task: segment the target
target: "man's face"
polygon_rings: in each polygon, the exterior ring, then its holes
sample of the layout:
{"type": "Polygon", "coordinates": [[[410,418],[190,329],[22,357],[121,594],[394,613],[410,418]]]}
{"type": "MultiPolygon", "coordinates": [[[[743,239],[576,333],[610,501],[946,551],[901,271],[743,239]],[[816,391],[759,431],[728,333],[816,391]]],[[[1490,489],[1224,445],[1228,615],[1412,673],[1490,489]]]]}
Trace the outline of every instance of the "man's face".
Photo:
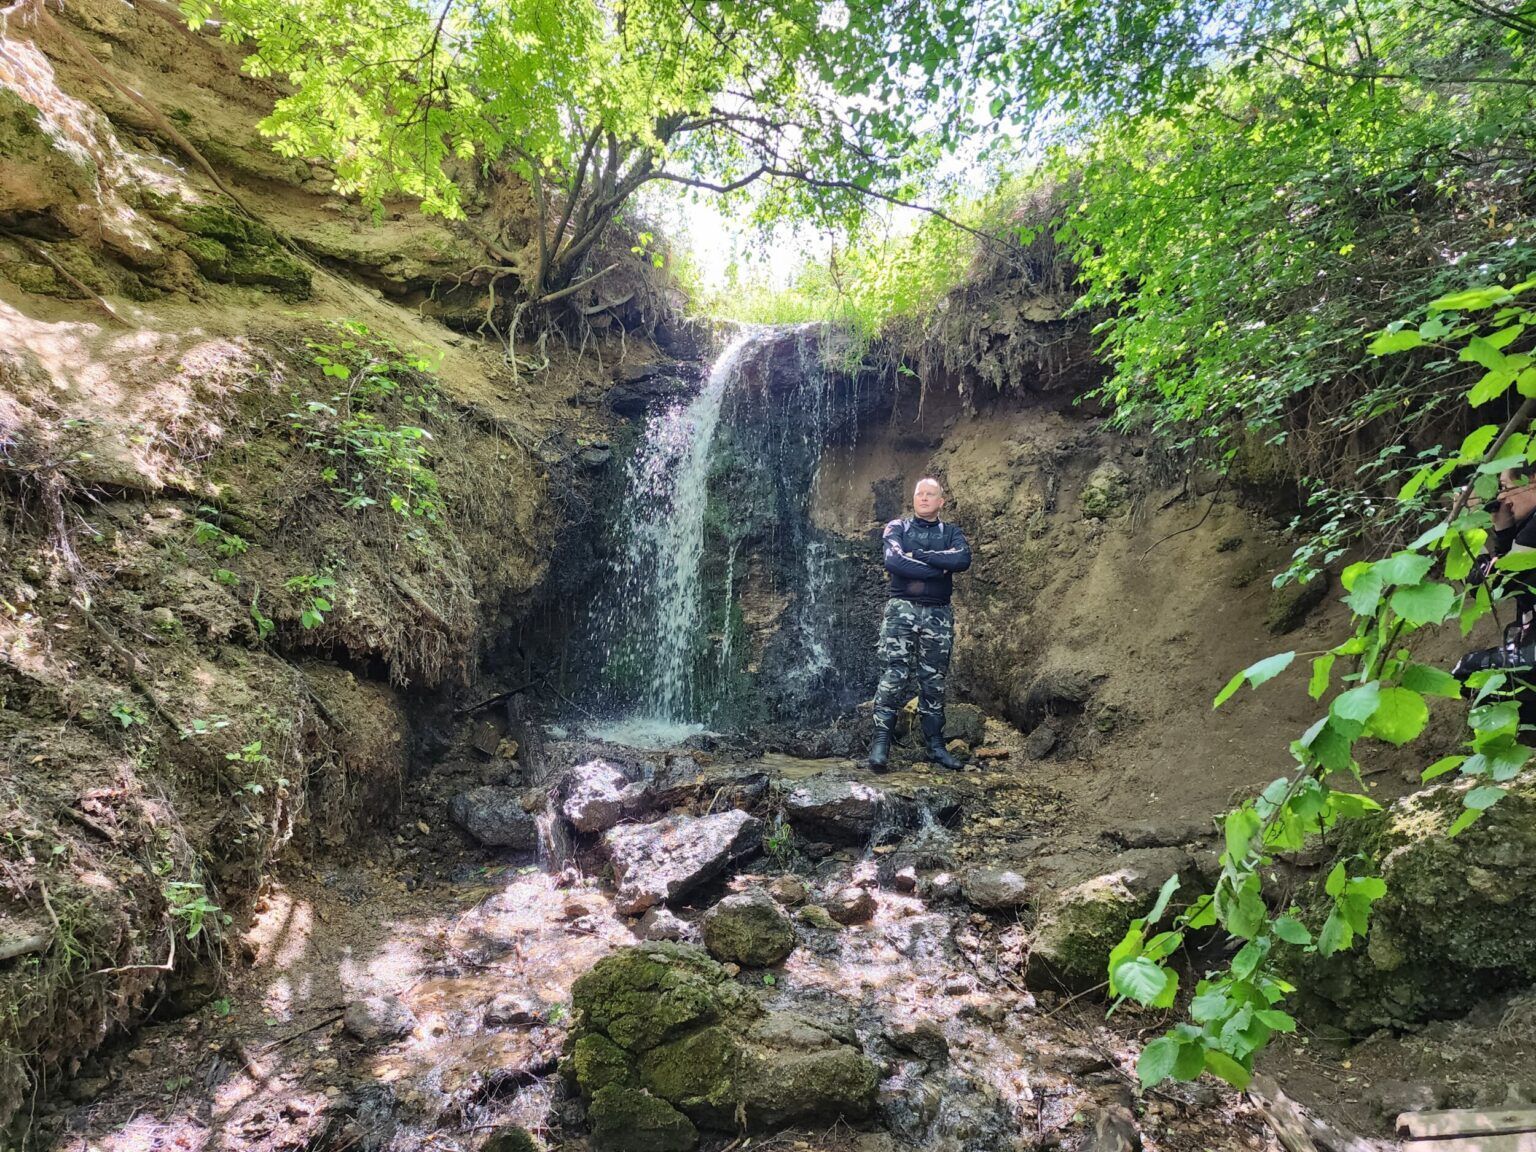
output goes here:
{"type": "Polygon", "coordinates": [[[945,501],[942,489],[937,483],[931,480],[925,480],[918,483],[914,491],[913,500],[914,510],[918,516],[926,520],[934,520],[945,505],[945,501]]]}

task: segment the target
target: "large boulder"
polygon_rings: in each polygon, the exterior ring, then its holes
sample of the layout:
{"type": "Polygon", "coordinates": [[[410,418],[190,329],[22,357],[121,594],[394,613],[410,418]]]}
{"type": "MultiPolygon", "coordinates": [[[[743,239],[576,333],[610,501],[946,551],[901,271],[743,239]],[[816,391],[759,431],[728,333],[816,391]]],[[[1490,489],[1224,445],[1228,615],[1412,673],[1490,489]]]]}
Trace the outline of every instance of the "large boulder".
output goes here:
{"type": "Polygon", "coordinates": [[[734,861],[761,848],[762,822],[749,814],[735,809],[702,817],[675,815],[647,825],[623,825],[610,829],[604,837],[619,887],[614,899],[616,910],[627,915],[639,914],[652,906],[675,900],[720,875],[734,861]]]}
{"type": "Polygon", "coordinates": [[[1037,919],[1030,954],[1028,978],[1047,987],[1065,986],[1077,990],[1093,987],[1104,979],[1109,952],[1123,937],[1132,920],[1146,913],[1168,877],[1188,868],[1188,857],[1176,848],[1130,850],[1110,860],[1105,872],[1071,884],[1037,900],[1037,919]]]}
{"type": "MultiPolygon", "coordinates": [[[[1505,990],[1536,982],[1536,936],[1529,927],[1536,919],[1536,772],[1528,771],[1507,784],[1508,793],[1477,822],[1451,840],[1445,834],[1462,810],[1469,782],[1432,787],[1402,799],[1339,846],[1346,856],[1362,850],[1377,857],[1388,891],[1373,904],[1369,936],[1348,951],[1303,958],[1305,989],[1333,1003],[1329,1018],[1341,1026],[1360,1033],[1380,1026],[1403,1027],[1462,1014],[1505,990]]],[[[1325,907],[1313,919],[1320,924],[1325,907]]]]}
{"type": "Polygon", "coordinates": [[[794,787],[783,800],[784,817],[797,831],[814,839],[843,844],[864,844],[870,839],[889,803],[886,792],[863,781],[826,776],[816,776],[794,787]]]}
{"type": "Polygon", "coordinates": [[[647,797],[647,789],[643,782],[630,780],[622,768],[605,759],[594,759],[575,766],[567,774],[560,788],[563,796],[561,809],[566,818],[580,833],[604,832],[641,809],[647,797]]]}
{"type": "Polygon", "coordinates": [[[538,827],[534,816],[525,809],[522,790],[504,786],[480,786],[454,796],[449,803],[449,818],[482,845],[489,847],[503,847],[521,851],[534,851],[538,844],[538,827]]]}
{"type": "Polygon", "coordinates": [[[793,1124],[865,1119],[873,1113],[878,1070],[861,1052],[851,1029],[787,1012],[765,1012],[753,992],[730,980],[722,967],[701,950],[682,945],[656,944],[621,950],[604,959],[577,981],[572,992],[577,1026],[567,1070],[587,1102],[595,1145],[608,1148],[660,1148],[665,1152],[693,1147],[673,1113],[699,1128],[734,1132],[743,1122],[751,1132],[793,1124]],[[609,1140],[626,1122],[637,1126],[642,1142],[622,1145],[609,1140]]]}
{"type": "Polygon", "coordinates": [[[759,888],[747,892],[727,897],[706,912],[701,922],[702,937],[705,948],[715,959],[750,967],[764,967],[780,963],[795,947],[795,934],[789,917],[767,893],[759,888]]]}

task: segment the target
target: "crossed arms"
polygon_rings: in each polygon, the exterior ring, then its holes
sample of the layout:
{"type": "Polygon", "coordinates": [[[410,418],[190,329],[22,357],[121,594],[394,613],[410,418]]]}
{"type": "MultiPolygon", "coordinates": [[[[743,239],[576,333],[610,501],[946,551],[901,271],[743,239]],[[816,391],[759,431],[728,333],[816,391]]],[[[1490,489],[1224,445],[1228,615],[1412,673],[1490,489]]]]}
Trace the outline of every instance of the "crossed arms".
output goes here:
{"type": "Polygon", "coordinates": [[[898,521],[887,526],[883,535],[884,555],[884,568],[895,575],[911,579],[925,579],[937,577],[946,572],[964,572],[972,563],[971,549],[962,532],[956,527],[953,532],[952,547],[939,551],[918,550],[909,552],[905,550],[902,523],[898,521]]]}

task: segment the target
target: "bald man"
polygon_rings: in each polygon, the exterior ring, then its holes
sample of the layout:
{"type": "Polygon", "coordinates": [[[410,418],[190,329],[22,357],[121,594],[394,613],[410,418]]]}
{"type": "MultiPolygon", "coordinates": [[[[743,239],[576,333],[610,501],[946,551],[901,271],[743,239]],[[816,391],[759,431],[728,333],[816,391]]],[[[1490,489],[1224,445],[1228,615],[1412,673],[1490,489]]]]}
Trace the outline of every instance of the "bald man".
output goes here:
{"type": "Polygon", "coordinates": [[[945,681],[953,642],[953,617],[950,605],[953,573],[967,571],[972,561],[970,546],[958,527],[939,518],[946,500],[940,481],[927,476],[918,482],[913,492],[913,515],[889,522],[883,531],[884,567],[889,576],[889,598],[885,611],[877,651],[885,667],[875,697],[874,730],[867,763],[876,773],[886,769],[894,715],[900,706],[909,674],[917,680],[920,722],[929,760],[948,770],[961,766],[948,752],[943,741],[945,681]]]}

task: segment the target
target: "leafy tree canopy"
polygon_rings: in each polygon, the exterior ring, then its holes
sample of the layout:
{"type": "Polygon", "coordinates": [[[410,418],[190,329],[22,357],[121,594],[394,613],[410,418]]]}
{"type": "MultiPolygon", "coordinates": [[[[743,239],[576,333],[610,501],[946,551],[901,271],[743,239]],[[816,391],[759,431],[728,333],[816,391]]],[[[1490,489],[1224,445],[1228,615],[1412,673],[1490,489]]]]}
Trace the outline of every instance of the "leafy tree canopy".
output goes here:
{"type": "Polygon", "coordinates": [[[989,50],[989,37],[973,5],[925,0],[826,4],[811,0],[278,0],[186,0],[182,10],[195,27],[216,18],[226,39],[255,46],[246,70],[290,86],[262,127],[285,154],[330,158],[339,189],[375,204],[396,195],[418,196],[427,212],[463,217],[463,175],[477,167],[514,173],[532,189],[541,226],[531,257],[503,250],[495,237],[484,238],[495,256],[516,267],[531,297],[549,297],[569,287],[610,220],[637,189],[656,180],[729,191],[763,179],[778,185],[758,202],[767,219],[786,214],[848,224],[856,221],[870,197],[905,199],[948,147],[977,126],[971,69],[989,50]]]}

